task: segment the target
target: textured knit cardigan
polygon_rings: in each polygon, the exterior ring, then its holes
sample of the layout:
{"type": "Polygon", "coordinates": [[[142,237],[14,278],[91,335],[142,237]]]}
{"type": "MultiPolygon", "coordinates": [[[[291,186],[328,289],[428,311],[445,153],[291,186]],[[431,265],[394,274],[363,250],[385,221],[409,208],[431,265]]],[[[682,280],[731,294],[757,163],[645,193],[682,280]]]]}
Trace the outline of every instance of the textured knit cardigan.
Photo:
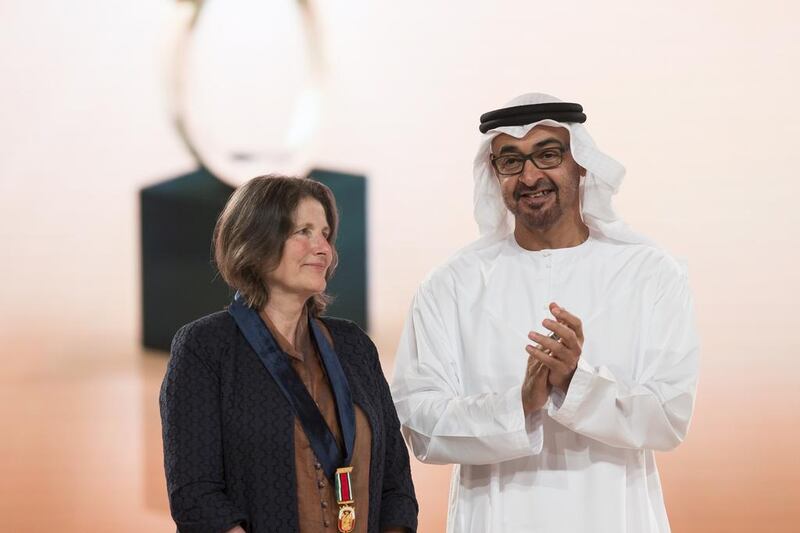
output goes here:
{"type": "MultiPolygon", "coordinates": [[[[287,401],[228,313],[218,312],[186,325],[176,334],[160,397],[166,477],[172,515],[181,533],[221,533],[239,523],[250,533],[293,532],[298,528],[296,479],[294,457],[294,416],[287,401]]],[[[367,335],[350,321],[323,317],[350,386],[353,400],[364,411],[372,429],[369,493],[368,532],[377,533],[390,526],[402,526],[416,531],[418,507],[410,474],[408,454],[400,433],[399,424],[387,384],[381,369],[376,348],[367,335]]]]}

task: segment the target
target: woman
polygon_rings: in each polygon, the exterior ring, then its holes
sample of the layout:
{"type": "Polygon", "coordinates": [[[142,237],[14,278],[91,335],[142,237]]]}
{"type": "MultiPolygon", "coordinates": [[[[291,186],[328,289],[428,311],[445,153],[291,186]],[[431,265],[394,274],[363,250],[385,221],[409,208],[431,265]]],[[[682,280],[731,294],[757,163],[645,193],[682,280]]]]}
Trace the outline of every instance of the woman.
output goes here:
{"type": "Polygon", "coordinates": [[[215,260],[221,276],[238,293],[229,308],[186,325],[176,334],[160,397],[166,473],[172,515],[180,532],[395,532],[416,531],[418,508],[410,475],[408,455],[374,344],[353,322],[320,316],[328,299],[324,291],[338,261],[334,245],[338,218],[334,199],[329,188],[312,180],[267,175],[250,180],[232,195],[217,223],[214,235],[215,260]]]}

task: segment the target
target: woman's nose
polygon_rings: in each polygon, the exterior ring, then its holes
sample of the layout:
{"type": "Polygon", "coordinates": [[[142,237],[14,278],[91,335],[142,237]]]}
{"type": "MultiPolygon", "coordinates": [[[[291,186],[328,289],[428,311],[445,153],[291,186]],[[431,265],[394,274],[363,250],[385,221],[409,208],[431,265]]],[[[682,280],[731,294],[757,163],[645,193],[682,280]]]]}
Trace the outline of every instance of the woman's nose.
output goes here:
{"type": "Polygon", "coordinates": [[[326,238],[322,236],[319,236],[314,244],[314,250],[316,254],[321,255],[330,255],[332,249],[330,244],[326,238]]]}

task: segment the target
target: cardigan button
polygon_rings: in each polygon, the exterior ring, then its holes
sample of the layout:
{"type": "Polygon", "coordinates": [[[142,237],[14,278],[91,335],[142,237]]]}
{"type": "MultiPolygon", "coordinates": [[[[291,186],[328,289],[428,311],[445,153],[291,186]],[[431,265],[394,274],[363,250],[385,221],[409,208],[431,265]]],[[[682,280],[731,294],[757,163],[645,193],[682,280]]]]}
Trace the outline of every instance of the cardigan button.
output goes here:
{"type": "Polygon", "coordinates": [[[327,485],[326,484],[324,480],[319,480],[317,484],[318,484],[318,488],[323,488],[327,485]]]}
{"type": "Polygon", "coordinates": [[[326,518],[323,523],[324,527],[329,527],[330,523],[326,518]]]}
{"type": "Polygon", "coordinates": [[[322,502],[321,500],[321,507],[324,509],[326,509],[328,506],[327,502],[323,500],[322,502]]]}
{"type": "Polygon", "coordinates": [[[321,464],[318,462],[317,461],[314,465],[315,469],[320,470],[321,468],[321,464]]]}

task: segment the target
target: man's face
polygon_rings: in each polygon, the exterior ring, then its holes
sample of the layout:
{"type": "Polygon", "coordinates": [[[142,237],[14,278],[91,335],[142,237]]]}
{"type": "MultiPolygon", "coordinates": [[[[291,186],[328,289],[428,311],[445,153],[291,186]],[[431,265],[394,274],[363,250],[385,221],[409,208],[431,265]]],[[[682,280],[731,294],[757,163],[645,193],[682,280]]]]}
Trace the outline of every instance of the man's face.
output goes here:
{"type": "Polygon", "coordinates": [[[517,221],[530,230],[547,231],[562,219],[565,213],[576,216],[579,209],[579,179],[585,172],[574,160],[569,149],[569,130],[559,127],[535,126],[525,137],[518,139],[506,134],[500,134],[493,139],[491,145],[491,152],[494,156],[519,155],[526,156],[533,153],[541,167],[560,150],[564,152],[561,163],[554,168],[543,170],[536,167],[532,161],[525,161],[522,171],[514,175],[500,175],[495,168],[495,173],[500,185],[504,202],[517,221]]]}

